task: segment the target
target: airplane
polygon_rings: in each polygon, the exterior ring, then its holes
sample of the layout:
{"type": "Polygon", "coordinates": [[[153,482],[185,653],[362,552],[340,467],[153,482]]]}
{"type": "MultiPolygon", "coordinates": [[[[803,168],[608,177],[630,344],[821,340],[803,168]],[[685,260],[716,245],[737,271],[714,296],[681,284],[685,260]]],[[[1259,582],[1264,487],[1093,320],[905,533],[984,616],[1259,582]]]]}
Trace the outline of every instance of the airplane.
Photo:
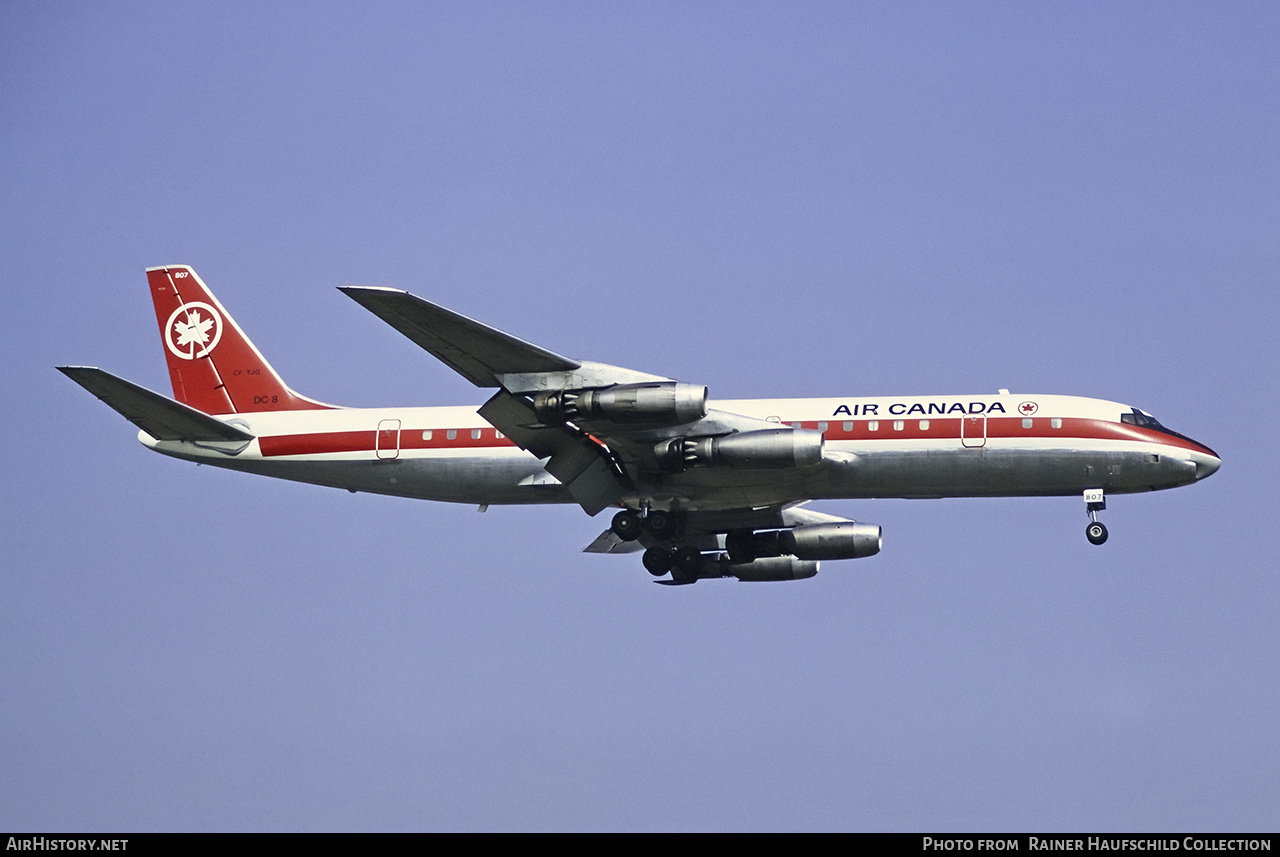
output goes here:
{"type": "Polygon", "coordinates": [[[870,557],[882,548],[882,527],[808,509],[813,500],[1078,495],[1086,503],[1088,542],[1101,546],[1109,533],[1098,517],[1108,496],[1189,485],[1215,473],[1222,462],[1214,450],[1163,425],[1144,410],[1114,402],[1073,396],[992,394],[711,401],[706,386],[559,355],[399,289],[343,286],[343,292],[478,387],[497,390],[481,407],[341,408],[301,396],[286,385],[189,265],[169,265],[145,269],[174,392],[172,399],[90,366],[57,367],[139,428],[139,441],[152,450],[179,459],[290,480],[363,492],[478,505],[549,503],[578,504],[589,516],[617,507],[609,527],[584,550],[599,553],[640,552],[643,566],[664,585],[683,585],[710,578],[771,581],[812,578],[821,561],[870,557]]]}

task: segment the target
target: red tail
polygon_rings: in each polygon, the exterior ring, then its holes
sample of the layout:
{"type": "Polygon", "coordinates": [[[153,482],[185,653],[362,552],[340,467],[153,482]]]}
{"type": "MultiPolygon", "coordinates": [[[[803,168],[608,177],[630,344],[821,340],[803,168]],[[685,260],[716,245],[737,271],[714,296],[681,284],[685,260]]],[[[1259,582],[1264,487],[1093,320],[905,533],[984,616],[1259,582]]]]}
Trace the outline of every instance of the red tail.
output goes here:
{"type": "Polygon", "coordinates": [[[147,276],[156,311],[175,397],[179,401],[209,414],[222,414],[286,410],[325,409],[331,407],[299,395],[287,387],[189,265],[147,268],[147,276]]]}

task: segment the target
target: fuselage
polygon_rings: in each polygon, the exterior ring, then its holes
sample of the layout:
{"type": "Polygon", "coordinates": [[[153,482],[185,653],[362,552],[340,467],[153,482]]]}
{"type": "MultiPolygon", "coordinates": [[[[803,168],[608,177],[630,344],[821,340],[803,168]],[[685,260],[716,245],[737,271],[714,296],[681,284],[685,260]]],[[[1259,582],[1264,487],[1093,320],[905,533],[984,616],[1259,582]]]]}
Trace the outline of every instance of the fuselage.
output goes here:
{"type": "MultiPolygon", "coordinates": [[[[1166,428],[1140,410],[1115,402],[1071,396],[1008,394],[991,395],[711,401],[709,408],[823,433],[823,458],[817,465],[784,471],[694,467],[683,473],[654,475],[643,490],[667,509],[727,509],[814,499],[1077,495],[1089,488],[1125,494],[1178,487],[1212,474],[1221,462],[1212,449],[1166,428]]],[[[228,414],[220,417],[256,436],[246,447],[157,440],[141,432],[141,442],[163,454],[222,467],[355,491],[473,504],[568,503],[574,500],[537,458],[512,443],[470,407],[331,409],[228,414]]]]}

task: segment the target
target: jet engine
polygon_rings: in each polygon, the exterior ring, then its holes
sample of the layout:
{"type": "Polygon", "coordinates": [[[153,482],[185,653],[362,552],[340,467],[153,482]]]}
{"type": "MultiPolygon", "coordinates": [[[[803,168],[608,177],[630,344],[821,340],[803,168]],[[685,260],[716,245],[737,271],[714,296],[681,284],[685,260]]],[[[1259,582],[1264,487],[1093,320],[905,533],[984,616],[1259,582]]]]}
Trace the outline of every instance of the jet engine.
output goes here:
{"type": "Polygon", "coordinates": [[[534,398],[535,414],[545,424],[556,424],[568,421],[601,419],[619,423],[644,423],[656,425],[676,425],[698,421],[706,416],[708,391],[705,386],[673,381],[617,385],[599,390],[558,390],[539,393],[534,398]]]}
{"type": "Polygon", "coordinates": [[[721,561],[720,566],[726,576],[732,576],[744,582],[784,581],[810,578],[818,574],[819,562],[802,560],[794,557],[772,557],[757,559],[751,562],[743,563],[728,561],[721,561]]]}
{"type": "MultiPolygon", "coordinates": [[[[818,574],[819,562],[803,560],[793,557],[770,557],[738,562],[721,554],[694,554],[692,561],[686,560],[679,568],[670,568],[672,575],[672,583],[692,583],[702,579],[733,577],[745,582],[785,581],[810,578],[818,574]]],[[[667,568],[654,567],[649,570],[656,576],[664,574],[667,568]]]]}
{"type": "Polygon", "coordinates": [[[824,443],[822,433],[815,430],[788,427],[735,433],[720,437],[685,437],[659,443],[654,448],[660,468],[673,472],[682,472],[692,465],[722,465],[742,469],[780,469],[813,465],[821,461],[824,443]]]}
{"type": "Polygon", "coordinates": [[[790,529],[757,532],[745,531],[733,531],[726,538],[726,549],[733,560],[744,562],[766,557],[793,556],[802,560],[831,560],[869,557],[878,553],[882,545],[882,529],[879,525],[847,522],[800,525],[790,529]]]}

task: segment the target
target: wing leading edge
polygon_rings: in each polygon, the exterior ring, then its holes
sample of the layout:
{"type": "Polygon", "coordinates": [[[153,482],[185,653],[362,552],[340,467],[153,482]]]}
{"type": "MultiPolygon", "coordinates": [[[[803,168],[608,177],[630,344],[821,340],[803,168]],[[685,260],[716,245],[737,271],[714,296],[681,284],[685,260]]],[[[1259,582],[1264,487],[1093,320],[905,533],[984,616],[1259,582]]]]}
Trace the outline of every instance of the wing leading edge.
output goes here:
{"type": "Polygon", "coordinates": [[[554,372],[570,372],[579,368],[581,363],[537,346],[465,316],[401,290],[373,287],[341,287],[341,291],[460,374],[478,387],[501,387],[503,375],[554,372]]]}
{"type": "Polygon", "coordinates": [[[402,290],[379,287],[350,286],[340,287],[341,291],[479,387],[500,387],[512,393],[530,393],[542,390],[601,387],[617,384],[670,380],[663,377],[599,363],[575,360],[548,350],[402,290]]]}

